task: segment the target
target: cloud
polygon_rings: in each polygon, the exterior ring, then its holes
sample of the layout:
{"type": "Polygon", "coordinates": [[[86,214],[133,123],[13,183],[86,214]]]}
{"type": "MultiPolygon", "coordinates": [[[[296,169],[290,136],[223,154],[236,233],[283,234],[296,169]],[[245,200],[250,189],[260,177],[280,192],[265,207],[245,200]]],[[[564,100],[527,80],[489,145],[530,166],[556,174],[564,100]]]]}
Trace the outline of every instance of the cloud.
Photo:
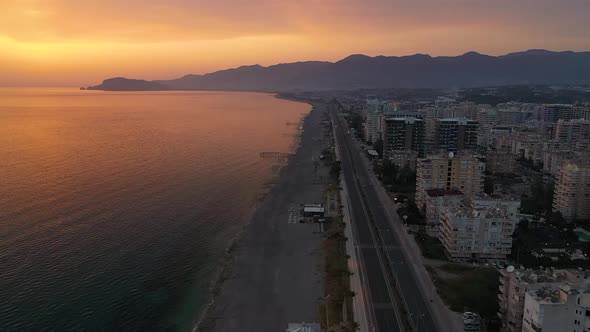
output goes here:
{"type": "Polygon", "coordinates": [[[129,74],[149,78],[171,77],[189,72],[202,73],[230,66],[255,63],[266,64],[302,60],[336,60],[352,53],[395,55],[426,53],[434,55],[453,55],[472,50],[492,54],[499,54],[531,48],[566,49],[579,50],[590,49],[590,21],[586,17],[590,9],[590,0],[501,0],[487,1],[463,0],[166,0],[0,0],[0,68],[3,72],[3,82],[42,75],[48,81],[58,76],[60,80],[82,82],[104,76],[129,74]]]}
{"type": "Polygon", "coordinates": [[[240,0],[169,0],[165,1],[143,0],[85,0],[3,0],[0,6],[0,34],[15,40],[31,41],[88,40],[151,42],[178,40],[213,39],[225,39],[272,34],[300,34],[311,33],[350,34],[377,33],[381,34],[440,26],[505,25],[519,25],[547,31],[561,31],[565,29],[580,33],[590,26],[584,16],[590,11],[590,1],[578,0],[559,1],[539,0],[506,0],[484,1],[462,0],[302,0],[295,1],[255,0],[248,1],[240,0]]]}

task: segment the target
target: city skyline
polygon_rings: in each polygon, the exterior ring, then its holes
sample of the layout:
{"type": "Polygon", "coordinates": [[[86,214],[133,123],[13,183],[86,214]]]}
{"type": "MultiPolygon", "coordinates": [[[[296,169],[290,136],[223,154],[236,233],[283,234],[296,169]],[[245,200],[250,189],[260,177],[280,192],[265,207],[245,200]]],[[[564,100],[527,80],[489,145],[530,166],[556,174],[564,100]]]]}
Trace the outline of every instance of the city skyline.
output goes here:
{"type": "Polygon", "coordinates": [[[590,3],[574,0],[557,3],[545,0],[479,2],[455,0],[441,4],[434,1],[391,1],[373,0],[369,3],[354,0],[279,2],[261,0],[252,2],[234,1],[204,1],[197,3],[181,0],[164,2],[148,1],[101,1],[76,2],[64,0],[48,0],[12,1],[0,3],[0,45],[4,51],[0,58],[4,75],[0,81],[0,86],[75,86],[99,81],[106,77],[121,76],[151,79],[169,79],[191,73],[198,74],[249,64],[271,65],[276,63],[311,60],[336,61],[351,54],[384,55],[405,55],[424,53],[434,56],[462,54],[471,51],[496,55],[536,48],[581,51],[590,49],[590,42],[585,35],[590,26],[583,18],[590,8],[590,3]]]}

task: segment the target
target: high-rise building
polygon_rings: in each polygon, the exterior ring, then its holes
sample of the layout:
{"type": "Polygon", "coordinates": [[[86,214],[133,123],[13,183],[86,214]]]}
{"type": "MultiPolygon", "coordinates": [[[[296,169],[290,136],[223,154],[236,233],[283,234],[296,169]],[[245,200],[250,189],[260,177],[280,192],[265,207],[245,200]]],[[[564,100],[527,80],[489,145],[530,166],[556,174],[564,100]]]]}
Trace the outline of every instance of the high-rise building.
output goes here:
{"type": "Polygon", "coordinates": [[[556,180],[555,184],[553,204],[553,210],[560,211],[562,215],[565,219],[570,221],[576,219],[590,219],[590,165],[586,163],[568,162],[563,165],[556,180]]]}
{"type": "Polygon", "coordinates": [[[570,120],[583,118],[584,114],[584,107],[578,106],[574,106],[570,104],[550,104],[544,105],[543,112],[543,121],[550,123],[555,123],[560,120],[564,120],[568,121],[570,120]]]}
{"type": "Polygon", "coordinates": [[[471,154],[467,154],[455,155],[453,152],[434,155],[419,159],[417,163],[416,203],[421,209],[424,205],[427,194],[427,190],[433,189],[454,190],[459,190],[465,195],[467,200],[471,199],[475,194],[483,192],[485,165],[485,161],[481,157],[471,154]]]}
{"type": "Polygon", "coordinates": [[[435,123],[435,136],[434,140],[435,150],[451,152],[458,152],[468,150],[474,150],[477,148],[478,140],[478,125],[477,121],[467,119],[451,118],[444,119],[437,119],[435,123]]]}
{"type": "Polygon", "coordinates": [[[487,146],[490,144],[492,128],[499,122],[498,117],[498,113],[496,109],[490,107],[489,109],[484,108],[478,109],[477,113],[478,129],[478,144],[481,146],[487,146]]]}
{"type": "Polygon", "coordinates": [[[364,126],[365,134],[365,140],[370,143],[374,143],[376,141],[381,137],[382,133],[382,121],[383,113],[379,112],[368,112],[366,115],[365,128],[364,126]]]}
{"type": "Polygon", "coordinates": [[[511,251],[512,245],[512,236],[519,220],[518,211],[520,204],[519,200],[479,196],[460,206],[454,206],[442,208],[439,213],[440,223],[440,239],[448,256],[454,259],[463,260],[473,259],[482,260],[504,260],[511,251]]]}
{"type": "Polygon", "coordinates": [[[555,140],[561,143],[575,144],[577,141],[585,139],[590,139],[590,121],[581,119],[575,119],[570,121],[560,120],[558,122],[555,131],[555,140]]]}
{"type": "Polygon", "coordinates": [[[423,120],[411,117],[394,117],[385,119],[385,125],[383,138],[384,146],[384,158],[392,161],[397,165],[401,167],[408,165],[415,165],[415,161],[417,157],[422,157],[424,153],[424,137],[425,129],[423,120]]]}
{"type": "Polygon", "coordinates": [[[365,129],[365,140],[368,142],[373,143],[379,139],[382,135],[384,114],[393,111],[393,104],[375,99],[367,99],[365,129]]]}

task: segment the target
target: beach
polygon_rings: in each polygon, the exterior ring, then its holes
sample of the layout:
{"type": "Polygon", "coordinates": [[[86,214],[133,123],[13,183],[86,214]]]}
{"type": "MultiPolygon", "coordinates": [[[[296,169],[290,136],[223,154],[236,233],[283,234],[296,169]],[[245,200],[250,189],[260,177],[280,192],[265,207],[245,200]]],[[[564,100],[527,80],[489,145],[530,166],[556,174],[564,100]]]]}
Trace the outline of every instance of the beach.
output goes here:
{"type": "Polygon", "coordinates": [[[327,174],[318,161],[323,147],[322,110],[316,109],[311,111],[304,121],[300,146],[285,167],[281,170],[278,180],[256,211],[251,221],[228,254],[226,270],[221,277],[222,284],[217,282],[212,301],[199,325],[193,330],[202,331],[277,331],[284,330],[289,322],[319,322],[318,306],[323,299],[322,256],[320,245],[322,237],[319,231],[319,224],[304,224],[292,221],[289,217],[290,212],[299,209],[300,203],[322,203],[327,174]]]}

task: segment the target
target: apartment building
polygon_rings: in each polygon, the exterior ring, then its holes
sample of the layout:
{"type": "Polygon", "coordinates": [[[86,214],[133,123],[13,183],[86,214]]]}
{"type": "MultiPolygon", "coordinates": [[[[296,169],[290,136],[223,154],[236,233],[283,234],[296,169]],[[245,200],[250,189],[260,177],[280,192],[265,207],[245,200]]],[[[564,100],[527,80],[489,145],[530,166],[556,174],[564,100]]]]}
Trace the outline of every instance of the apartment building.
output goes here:
{"type": "Polygon", "coordinates": [[[449,190],[439,189],[431,189],[426,191],[425,208],[425,214],[427,234],[438,238],[440,234],[440,219],[439,214],[444,208],[461,206],[465,204],[465,196],[461,191],[454,189],[449,190]]]}
{"type": "Polygon", "coordinates": [[[477,148],[478,140],[478,125],[477,121],[462,118],[446,118],[444,119],[437,119],[435,123],[435,133],[434,140],[435,150],[450,152],[458,152],[468,150],[474,150],[477,148]]]}
{"type": "Polygon", "coordinates": [[[555,131],[555,140],[560,143],[573,144],[581,140],[586,140],[590,139],[590,120],[576,119],[568,121],[560,120],[557,123],[555,131]]]}
{"type": "Polygon", "coordinates": [[[560,211],[562,215],[566,220],[583,219],[590,219],[590,164],[579,162],[567,162],[562,166],[555,183],[553,206],[553,211],[560,211]]]}
{"type": "Polygon", "coordinates": [[[427,191],[431,189],[454,190],[461,191],[469,201],[475,194],[483,192],[485,165],[484,159],[479,156],[471,154],[465,154],[455,155],[453,152],[434,155],[419,159],[417,163],[416,203],[418,207],[423,208],[427,195],[427,191]]]}
{"type": "Polygon", "coordinates": [[[370,143],[374,143],[376,141],[381,137],[382,133],[382,123],[383,113],[379,112],[367,112],[365,121],[365,125],[364,129],[365,131],[364,136],[366,141],[370,143]]]}
{"type": "Polygon", "coordinates": [[[497,197],[479,196],[469,201],[463,206],[444,207],[439,211],[440,224],[440,239],[448,256],[456,260],[505,260],[512,247],[512,236],[519,220],[518,209],[521,201],[497,197]]]}
{"type": "Polygon", "coordinates": [[[522,332],[561,332],[565,331],[578,332],[590,331],[590,290],[588,287],[576,288],[566,285],[551,286],[526,291],[522,327],[522,332]]]}
{"type": "Polygon", "coordinates": [[[394,107],[392,102],[391,103],[374,98],[369,98],[366,103],[365,116],[365,120],[364,135],[366,141],[372,143],[381,138],[384,114],[392,111],[394,107]]]}
{"type": "Polygon", "coordinates": [[[525,302],[525,295],[527,291],[554,285],[568,285],[578,287],[588,283],[584,271],[574,270],[536,269],[517,269],[510,266],[506,269],[500,271],[501,275],[499,279],[500,283],[498,296],[499,304],[499,309],[498,316],[502,323],[502,332],[518,332],[522,331],[523,317],[525,302]]]}
{"type": "Polygon", "coordinates": [[[560,120],[564,120],[568,121],[570,120],[583,118],[585,112],[585,108],[580,106],[576,106],[569,104],[549,104],[543,106],[543,121],[550,123],[556,123],[560,120]]]}
{"type": "Polygon", "coordinates": [[[424,121],[420,119],[412,117],[394,117],[385,119],[385,125],[383,138],[384,146],[384,159],[390,160],[400,167],[409,166],[414,169],[416,165],[416,158],[424,156],[424,121]]]}

